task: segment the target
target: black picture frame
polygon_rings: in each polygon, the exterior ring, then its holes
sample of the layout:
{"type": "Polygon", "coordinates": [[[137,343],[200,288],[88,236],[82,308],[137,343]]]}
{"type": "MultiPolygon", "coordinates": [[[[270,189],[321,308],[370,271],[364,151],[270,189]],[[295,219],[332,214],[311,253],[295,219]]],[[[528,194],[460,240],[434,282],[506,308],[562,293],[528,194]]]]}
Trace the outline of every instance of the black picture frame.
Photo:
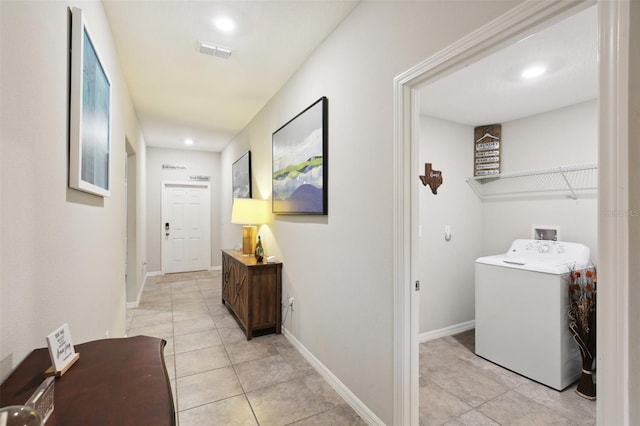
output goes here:
{"type": "Polygon", "coordinates": [[[248,151],[232,164],[232,198],[252,198],[252,185],[251,162],[251,151],[248,151]]]}
{"type": "Polygon", "coordinates": [[[272,211],[276,214],[295,214],[328,215],[328,100],[325,96],[316,101],[277,130],[272,135],[272,211]]]}

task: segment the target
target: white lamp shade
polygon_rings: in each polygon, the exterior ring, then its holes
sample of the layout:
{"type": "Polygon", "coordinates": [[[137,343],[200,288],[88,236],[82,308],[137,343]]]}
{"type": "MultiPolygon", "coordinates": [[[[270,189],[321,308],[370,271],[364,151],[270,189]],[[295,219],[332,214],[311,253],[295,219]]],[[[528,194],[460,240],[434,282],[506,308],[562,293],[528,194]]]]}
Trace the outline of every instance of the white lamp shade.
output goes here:
{"type": "Polygon", "coordinates": [[[267,223],[268,219],[268,201],[264,200],[249,198],[235,198],[233,202],[231,222],[235,224],[250,225],[259,225],[267,223]]]}

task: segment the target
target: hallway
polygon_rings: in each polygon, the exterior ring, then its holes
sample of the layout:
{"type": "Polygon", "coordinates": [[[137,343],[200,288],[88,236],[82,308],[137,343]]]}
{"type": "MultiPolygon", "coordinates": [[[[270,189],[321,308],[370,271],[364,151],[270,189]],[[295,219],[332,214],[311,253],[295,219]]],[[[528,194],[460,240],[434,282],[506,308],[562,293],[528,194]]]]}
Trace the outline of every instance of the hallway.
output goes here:
{"type": "Polygon", "coordinates": [[[164,338],[167,342],[164,353],[180,426],[227,425],[365,425],[355,412],[311,366],[282,335],[269,334],[246,341],[245,336],[225,306],[221,304],[221,275],[219,271],[203,272],[148,277],[139,307],[127,310],[127,332],[129,336],[144,335],[164,338]]]}

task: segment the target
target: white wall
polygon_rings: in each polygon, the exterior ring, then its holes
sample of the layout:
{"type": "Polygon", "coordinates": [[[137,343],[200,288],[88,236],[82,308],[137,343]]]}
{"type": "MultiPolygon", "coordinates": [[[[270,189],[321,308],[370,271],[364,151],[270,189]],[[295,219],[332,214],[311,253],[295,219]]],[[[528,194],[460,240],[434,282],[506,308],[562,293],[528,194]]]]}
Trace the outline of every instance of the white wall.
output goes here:
{"type": "MultiPolygon", "coordinates": [[[[598,109],[597,102],[595,100],[502,124],[502,148],[501,157],[503,173],[535,169],[594,163],[598,163],[598,109]]],[[[531,238],[531,224],[560,225],[562,240],[586,244],[591,250],[592,261],[597,264],[597,200],[594,195],[590,197],[580,197],[577,201],[566,197],[549,198],[537,194],[535,199],[513,199],[501,201],[488,201],[483,203],[484,231],[484,255],[503,253],[508,249],[512,241],[517,238],[531,238]]]]}
{"type": "Polygon", "coordinates": [[[418,277],[421,283],[420,302],[420,333],[425,333],[461,324],[475,319],[474,298],[475,291],[474,260],[483,254],[483,211],[481,201],[466,183],[466,178],[473,173],[473,127],[421,115],[419,158],[420,171],[425,162],[432,163],[433,168],[443,172],[443,183],[438,189],[438,195],[433,195],[429,187],[419,186],[419,222],[422,229],[422,236],[419,240],[419,256],[422,260],[418,266],[418,277]],[[444,226],[449,224],[451,231],[451,240],[447,242],[444,237],[444,226]]]}
{"type": "Polygon", "coordinates": [[[68,188],[68,56],[70,16],[67,2],[1,1],[1,106],[2,110],[1,143],[2,160],[1,173],[1,274],[0,353],[2,378],[33,348],[45,346],[45,336],[63,323],[68,322],[75,343],[102,338],[108,330],[111,336],[123,336],[125,331],[125,274],[124,259],[125,201],[124,180],[125,136],[136,147],[145,146],[119,65],[113,42],[101,2],[72,3],[82,7],[91,30],[94,43],[112,80],[112,132],[111,197],[105,199],[68,188]]]}
{"type": "Polygon", "coordinates": [[[221,266],[220,243],[220,209],[221,197],[219,176],[221,175],[220,168],[220,154],[211,152],[188,150],[181,150],[147,147],[147,177],[146,181],[147,205],[148,216],[147,221],[147,268],[149,272],[161,272],[161,237],[163,230],[161,222],[161,215],[162,181],[188,181],[190,176],[198,175],[210,176],[211,222],[211,266],[221,266]],[[184,165],[187,169],[162,169],[162,164],[177,165],[184,165]]]}
{"type": "MultiPolygon", "coordinates": [[[[473,127],[421,116],[420,164],[431,162],[436,170],[443,171],[443,184],[434,196],[428,188],[421,189],[419,196],[420,221],[423,236],[419,243],[421,263],[418,270],[422,288],[420,296],[420,333],[427,333],[455,326],[474,319],[474,261],[479,256],[504,253],[515,238],[531,238],[531,224],[560,225],[563,240],[586,244],[591,249],[593,262],[597,264],[597,202],[594,196],[575,200],[538,193],[530,197],[520,194],[498,200],[481,200],[464,181],[473,174],[473,127]],[[444,224],[451,224],[452,238],[449,243],[444,240],[444,224]]],[[[597,125],[598,106],[595,100],[502,124],[502,169],[504,173],[561,166],[597,163],[598,130],[597,125]],[[541,133],[554,137],[540,137],[541,133]]],[[[513,179],[512,188],[517,189],[517,181],[513,179]]]]}
{"type": "Polygon", "coordinates": [[[231,162],[247,149],[251,148],[255,194],[271,195],[271,133],[323,95],[329,98],[328,216],[276,216],[266,231],[262,231],[267,254],[273,254],[283,261],[283,296],[295,296],[296,311],[287,318],[286,329],[387,425],[392,423],[393,393],[393,306],[394,292],[393,271],[393,80],[396,76],[512,7],[516,2],[471,1],[467,2],[431,1],[427,2],[361,2],[223,153],[222,197],[223,247],[234,246],[237,240],[233,226],[226,227],[231,209],[230,185],[224,183],[230,174],[231,162]]]}

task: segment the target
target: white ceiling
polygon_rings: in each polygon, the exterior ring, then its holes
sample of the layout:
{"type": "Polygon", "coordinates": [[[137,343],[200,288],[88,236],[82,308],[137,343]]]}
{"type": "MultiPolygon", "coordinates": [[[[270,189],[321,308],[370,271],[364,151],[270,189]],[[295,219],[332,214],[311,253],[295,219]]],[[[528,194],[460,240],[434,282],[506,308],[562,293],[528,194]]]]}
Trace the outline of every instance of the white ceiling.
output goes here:
{"type": "MultiPolygon", "coordinates": [[[[355,6],[358,0],[264,0],[190,1],[104,0],[104,6],[113,34],[125,77],[146,142],[150,146],[220,152],[249,122],[355,6]],[[200,54],[197,49],[198,40],[230,48],[232,53],[229,59],[200,54]],[[224,34],[215,28],[212,20],[221,15],[231,16],[237,23],[237,29],[232,34],[224,34]],[[190,148],[183,144],[188,137],[195,142],[190,148]]],[[[421,89],[421,113],[472,126],[505,122],[592,99],[597,98],[597,7],[591,7],[421,89]],[[522,81],[518,78],[522,67],[535,63],[545,63],[550,71],[537,80],[522,81]]]]}
{"type": "Polygon", "coordinates": [[[593,6],[509,46],[467,67],[446,76],[426,86],[420,91],[421,113],[454,122],[474,126],[506,122],[597,98],[598,78],[597,53],[598,49],[597,28],[597,7],[593,6]],[[519,75],[525,67],[536,64],[546,65],[548,72],[537,79],[522,80],[519,75]]]}
{"type": "Polygon", "coordinates": [[[144,136],[149,146],[214,151],[221,151],[236,134],[246,126],[249,122],[355,6],[358,0],[323,0],[293,1],[276,0],[228,1],[190,1],[104,0],[103,4],[115,41],[123,71],[144,136]],[[198,40],[232,49],[232,55],[227,59],[205,55],[197,51],[198,40]],[[213,25],[214,18],[225,14],[237,22],[236,31],[225,35],[213,25]],[[185,138],[191,138],[195,143],[189,148],[184,145],[185,138]]]}

